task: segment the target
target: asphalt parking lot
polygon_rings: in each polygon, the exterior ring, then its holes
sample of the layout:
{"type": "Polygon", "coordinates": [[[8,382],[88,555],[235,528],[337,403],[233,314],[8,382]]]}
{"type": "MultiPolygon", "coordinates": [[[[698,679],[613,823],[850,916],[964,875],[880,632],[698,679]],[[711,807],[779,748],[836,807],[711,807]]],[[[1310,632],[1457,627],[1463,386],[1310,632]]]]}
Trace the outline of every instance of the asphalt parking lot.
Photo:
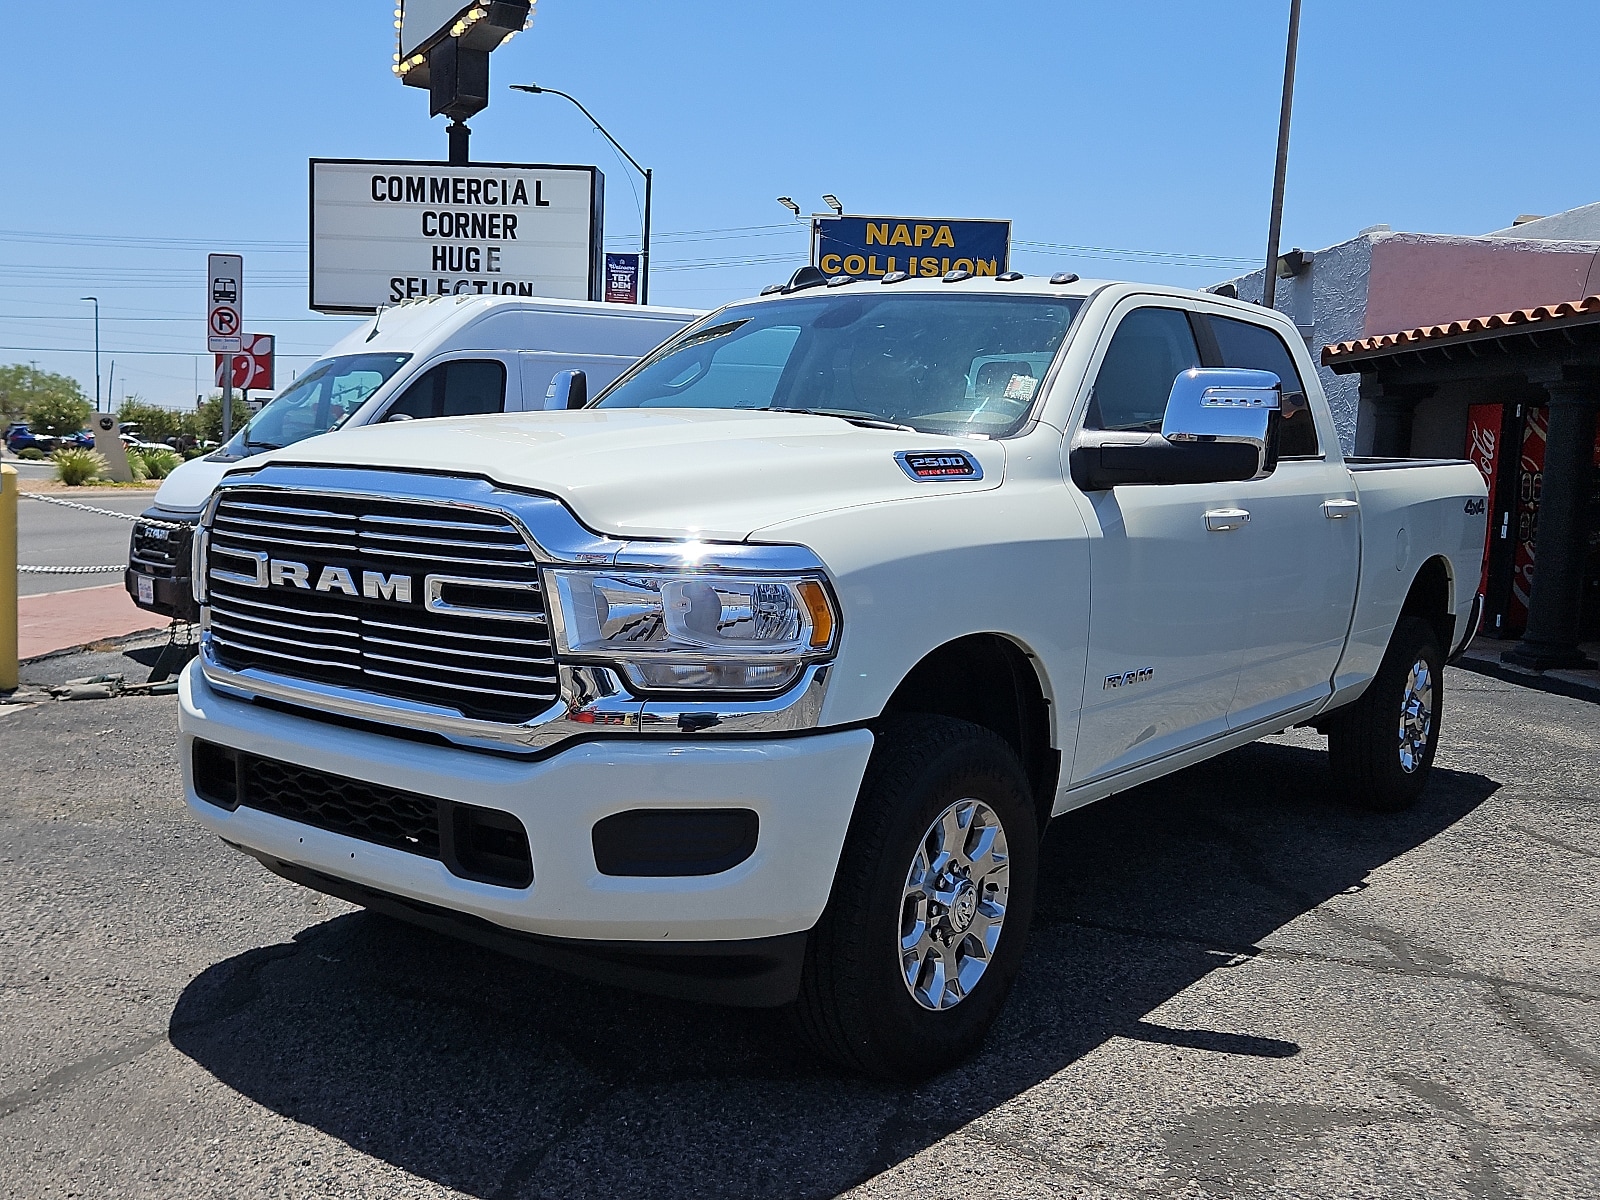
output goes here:
{"type": "MultiPolygon", "coordinates": [[[[1294,732],[1057,820],[1047,841],[1039,911],[1019,989],[979,1058],[917,1089],[898,1090],[835,1076],[808,1058],[779,1013],[697,1007],[606,989],[424,934],[283,883],[188,820],[179,793],[171,696],[0,710],[0,1184],[3,1196],[672,1197],[1112,1197],[1596,1197],[1600,1179],[1600,704],[1458,671],[1448,672],[1449,707],[1439,767],[1420,807],[1397,817],[1353,813],[1329,799],[1319,738],[1294,732]]],[[[39,684],[117,664],[108,655],[48,660],[25,670],[39,684]]]]}

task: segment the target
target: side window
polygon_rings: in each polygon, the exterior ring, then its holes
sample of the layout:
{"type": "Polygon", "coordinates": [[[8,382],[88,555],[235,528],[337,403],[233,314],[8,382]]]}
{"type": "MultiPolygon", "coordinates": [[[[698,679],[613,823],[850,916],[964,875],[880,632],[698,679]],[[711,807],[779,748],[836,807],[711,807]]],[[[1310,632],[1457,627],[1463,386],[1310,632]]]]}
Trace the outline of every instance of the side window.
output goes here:
{"type": "Polygon", "coordinates": [[[1187,316],[1182,310],[1150,307],[1137,309],[1124,316],[1115,332],[1096,377],[1086,421],[1089,429],[1159,432],[1174,380],[1181,373],[1202,364],[1187,316]]]}
{"type": "Polygon", "coordinates": [[[1224,366],[1271,371],[1279,376],[1283,387],[1283,416],[1279,438],[1279,458],[1318,457],[1320,451],[1316,430],[1303,383],[1290,352],[1280,336],[1272,329],[1245,321],[1211,315],[1208,320],[1218,345],[1224,366]]]}
{"type": "Polygon", "coordinates": [[[495,360],[457,360],[436,365],[418,379],[387,409],[384,420],[402,414],[415,419],[495,413],[504,411],[506,371],[503,364],[495,360]]]}

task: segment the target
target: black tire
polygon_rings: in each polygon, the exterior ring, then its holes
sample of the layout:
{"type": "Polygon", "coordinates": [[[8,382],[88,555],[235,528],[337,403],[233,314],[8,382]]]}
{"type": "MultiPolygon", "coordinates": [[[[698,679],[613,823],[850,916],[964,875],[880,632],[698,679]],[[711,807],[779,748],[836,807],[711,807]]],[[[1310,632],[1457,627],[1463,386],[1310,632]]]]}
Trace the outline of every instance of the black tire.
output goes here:
{"type": "MultiPolygon", "coordinates": [[[[1373,681],[1357,701],[1336,713],[1327,725],[1330,763],[1338,789],[1351,804],[1375,811],[1399,811],[1416,803],[1426,785],[1438,745],[1443,713],[1442,669],[1444,656],[1432,625],[1418,618],[1401,617],[1373,681]],[[1408,742],[1400,736],[1413,668],[1425,665],[1430,681],[1426,731],[1408,742]]],[[[1414,710],[1410,727],[1416,731],[1419,719],[1414,710]]]]}
{"type": "Polygon", "coordinates": [[[794,1010],[801,1031],[819,1052],[844,1068],[887,1080],[914,1082],[959,1062],[978,1046],[1004,1004],[1021,962],[1033,905],[1038,866],[1039,821],[1025,773],[1009,745],[991,730],[948,717],[913,715],[884,722],[868,766],[827,908],[809,940],[800,994],[794,1010]],[[941,815],[967,799],[986,806],[967,828],[965,846],[975,846],[977,821],[996,817],[1007,848],[1008,890],[1002,895],[981,880],[1001,877],[978,870],[979,884],[949,893],[960,898],[948,909],[930,904],[922,911],[944,913],[926,924],[931,936],[943,930],[943,944],[973,951],[963,962],[985,964],[966,995],[937,1010],[916,999],[904,973],[901,945],[903,922],[919,905],[905,900],[909,872],[941,815]],[[986,955],[971,940],[991,918],[996,905],[971,899],[976,894],[1004,900],[997,942],[986,955]]]}

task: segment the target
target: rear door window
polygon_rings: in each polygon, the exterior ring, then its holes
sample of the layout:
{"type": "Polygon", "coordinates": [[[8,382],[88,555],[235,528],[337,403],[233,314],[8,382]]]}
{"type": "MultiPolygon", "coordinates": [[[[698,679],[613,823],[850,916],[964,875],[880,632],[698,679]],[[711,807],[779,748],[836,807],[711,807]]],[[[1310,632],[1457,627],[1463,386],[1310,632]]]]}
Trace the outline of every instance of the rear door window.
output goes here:
{"type": "Polygon", "coordinates": [[[455,360],[436,365],[409,386],[403,394],[389,406],[384,419],[391,419],[397,415],[418,419],[498,413],[504,411],[506,371],[504,365],[496,360],[455,360]]]}
{"type": "Polygon", "coordinates": [[[1224,366],[1269,371],[1277,375],[1282,383],[1282,420],[1279,437],[1279,458],[1320,457],[1320,447],[1304,384],[1287,346],[1275,330],[1249,322],[1210,314],[1207,319],[1218,345],[1224,366]]]}
{"type": "Polygon", "coordinates": [[[1122,318],[1113,336],[1096,377],[1085,424],[1088,429],[1159,432],[1173,384],[1179,374],[1202,364],[1186,312],[1176,309],[1149,307],[1132,310],[1122,318]]]}

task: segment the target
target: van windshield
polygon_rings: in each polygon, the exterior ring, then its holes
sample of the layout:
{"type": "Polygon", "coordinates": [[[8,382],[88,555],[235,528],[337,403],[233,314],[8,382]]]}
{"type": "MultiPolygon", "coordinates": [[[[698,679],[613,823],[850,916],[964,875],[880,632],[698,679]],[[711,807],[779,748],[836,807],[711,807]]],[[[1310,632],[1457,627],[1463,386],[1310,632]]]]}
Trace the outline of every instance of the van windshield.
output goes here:
{"type": "Polygon", "coordinates": [[[404,354],[359,354],[318,361],[249,421],[223,448],[226,455],[241,457],[280,447],[338,428],[366,402],[411,356],[404,354]]]}
{"type": "Polygon", "coordinates": [[[599,408],[720,408],[810,412],[905,426],[932,433],[1004,435],[1021,424],[1081,304],[1081,299],[1030,296],[886,294],[875,288],[870,293],[832,293],[730,306],[697,323],[626,373],[594,403],[599,408]]]}

